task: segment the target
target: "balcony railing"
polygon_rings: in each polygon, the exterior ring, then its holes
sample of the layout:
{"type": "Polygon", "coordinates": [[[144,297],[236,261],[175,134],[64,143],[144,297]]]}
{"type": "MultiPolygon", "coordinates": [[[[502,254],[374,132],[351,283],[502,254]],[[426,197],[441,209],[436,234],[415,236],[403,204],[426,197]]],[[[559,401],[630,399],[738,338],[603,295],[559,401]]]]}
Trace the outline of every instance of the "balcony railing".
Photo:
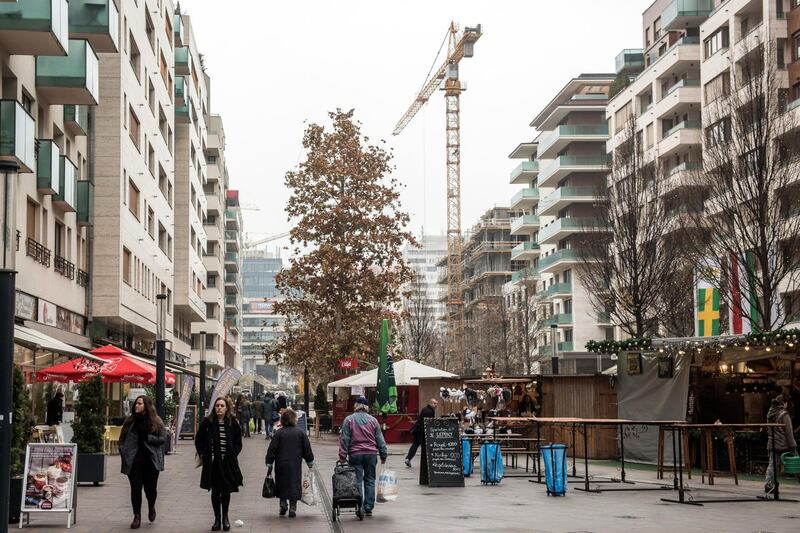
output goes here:
{"type": "Polygon", "coordinates": [[[54,255],[54,270],[63,276],[71,280],[75,280],[75,273],[76,269],[74,264],[69,261],[65,258],[59,255],[54,255]]]}
{"type": "Polygon", "coordinates": [[[36,56],[36,87],[40,94],[44,95],[50,104],[77,104],[96,105],[99,101],[99,60],[88,41],[80,39],[69,39],[69,54],[63,57],[43,56],[36,56]]]}
{"type": "Polygon", "coordinates": [[[532,267],[527,267],[512,273],[512,282],[517,282],[522,280],[531,279],[531,280],[540,278],[538,268],[532,267]]]}
{"type": "Polygon", "coordinates": [[[519,244],[512,249],[512,253],[511,257],[513,261],[514,260],[521,255],[526,254],[524,253],[529,252],[540,251],[540,244],[533,242],[525,242],[519,244]]]}
{"type": "Polygon", "coordinates": [[[53,195],[59,193],[60,189],[60,163],[59,148],[55,141],[48,139],[40,139],[38,142],[37,167],[37,188],[40,193],[53,195]]]}
{"type": "Polygon", "coordinates": [[[539,165],[538,161],[524,161],[515,167],[512,171],[510,175],[510,180],[512,184],[521,176],[525,173],[536,173],[539,169],[539,165]]]}
{"type": "Polygon", "coordinates": [[[570,294],[572,291],[572,287],[571,282],[564,282],[560,283],[554,284],[549,287],[543,292],[545,297],[551,297],[558,294],[570,294]]]}
{"type": "Polygon", "coordinates": [[[542,213],[554,204],[555,204],[561,200],[566,200],[571,198],[582,199],[600,199],[598,196],[598,191],[592,187],[568,187],[564,186],[557,189],[541,201],[539,207],[539,212],[542,213]]]}
{"type": "Polygon", "coordinates": [[[54,203],[66,211],[73,212],[76,210],[77,168],[66,156],[60,156],[59,160],[59,189],[52,199],[54,203]]]}
{"type": "Polygon", "coordinates": [[[6,2],[0,3],[0,34],[9,33],[8,38],[3,43],[6,52],[10,55],[65,55],[68,45],[68,19],[69,13],[67,0],[26,0],[14,2],[6,2]]]}
{"type": "Polygon", "coordinates": [[[69,30],[71,38],[83,38],[88,39],[92,46],[97,52],[108,53],[114,53],[118,51],[119,35],[119,14],[114,0],[69,0],[69,30]]]}
{"type": "Polygon", "coordinates": [[[63,106],[63,117],[65,128],[74,135],[87,135],[88,131],[88,106],[70,104],[63,106]]]}
{"type": "Polygon", "coordinates": [[[226,252],[224,257],[225,261],[225,262],[238,263],[238,254],[233,252],[226,252]]]}
{"type": "Polygon", "coordinates": [[[19,172],[32,172],[36,169],[35,152],[35,121],[22,105],[15,100],[0,100],[0,160],[15,163],[20,167],[19,172]]]}
{"type": "Polygon", "coordinates": [[[662,96],[661,100],[662,100],[674,92],[681,88],[686,87],[700,87],[700,80],[696,79],[682,79],[667,89],[662,96]]]}
{"type": "Polygon", "coordinates": [[[90,278],[89,273],[81,269],[78,269],[77,274],[77,284],[83,287],[87,287],[89,283],[90,278]]]}
{"type": "Polygon", "coordinates": [[[683,162],[669,170],[667,173],[667,177],[672,176],[680,172],[687,171],[693,171],[702,170],[702,163],[690,162],[683,162]]]}
{"type": "Polygon", "coordinates": [[[540,222],[539,216],[537,215],[528,214],[514,219],[511,224],[511,233],[514,234],[519,231],[526,226],[538,226],[540,222]]]}
{"type": "Polygon", "coordinates": [[[663,134],[662,138],[665,138],[683,129],[701,129],[701,121],[697,120],[686,120],[677,124],[671,128],[663,134]]]}
{"type": "Polygon", "coordinates": [[[539,199],[540,195],[538,188],[524,188],[516,193],[511,199],[510,203],[512,208],[526,201],[529,202],[539,199]]]}
{"type": "Polygon", "coordinates": [[[546,183],[548,179],[562,169],[575,167],[576,170],[601,171],[608,170],[611,160],[608,155],[563,155],[556,158],[546,167],[540,172],[539,179],[539,184],[546,183]]]}
{"type": "Polygon", "coordinates": [[[175,47],[174,59],[176,75],[189,75],[191,72],[191,56],[188,46],[175,47]]]}
{"type": "Polygon", "coordinates": [[[79,226],[91,225],[93,213],[94,193],[94,185],[88,181],[77,181],[76,198],[77,205],[76,208],[76,219],[79,226]]]}
{"type": "Polygon", "coordinates": [[[579,250],[568,248],[570,249],[561,249],[539,260],[539,267],[540,271],[560,261],[569,261],[571,262],[580,261],[582,256],[579,250]]]}
{"type": "Polygon", "coordinates": [[[711,13],[714,8],[714,0],[673,0],[664,10],[661,15],[661,22],[662,28],[669,29],[676,29],[684,27],[685,19],[705,19],[711,13]]]}
{"type": "Polygon", "coordinates": [[[43,245],[32,238],[28,236],[26,246],[26,255],[32,258],[49,269],[51,262],[51,251],[43,245]]]}

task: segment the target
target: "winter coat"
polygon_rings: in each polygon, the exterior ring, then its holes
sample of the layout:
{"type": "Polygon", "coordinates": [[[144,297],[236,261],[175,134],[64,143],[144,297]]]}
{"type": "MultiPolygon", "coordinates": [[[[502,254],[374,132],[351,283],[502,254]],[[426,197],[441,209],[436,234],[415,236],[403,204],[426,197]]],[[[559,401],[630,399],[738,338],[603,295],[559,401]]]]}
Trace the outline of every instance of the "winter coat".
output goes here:
{"type": "Polygon", "coordinates": [[[285,409],[288,407],[287,398],[284,396],[279,396],[277,399],[277,403],[278,409],[285,409]]]}
{"type": "Polygon", "coordinates": [[[262,413],[263,417],[268,423],[272,423],[272,414],[278,410],[277,403],[274,398],[268,398],[263,401],[262,413]]]}
{"type": "Polygon", "coordinates": [[[49,426],[57,425],[61,423],[63,418],[63,405],[61,397],[54,397],[48,402],[47,407],[46,419],[45,424],[49,426]]]}
{"type": "Polygon", "coordinates": [[[376,418],[363,411],[357,411],[346,417],[342,424],[340,435],[339,455],[340,459],[350,456],[379,454],[382,459],[387,459],[388,451],[379,423],[376,418]]]}
{"type": "Polygon", "coordinates": [[[237,458],[242,449],[242,435],[240,426],[235,419],[226,418],[225,429],[227,445],[224,457],[220,460],[221,451],[218,424],[216,420],[212,421],[204,417],[195,436],[195,447],[197,452],[202,458],[202,467],[200,487],[207,490],[217,488],[229,492],[238,492],[238,487],[243,485],[243,477],[239,467],[237,458]]]}
{"type": "MultiPolygon", "coordinates": [[[[768,423],[779,423],[785,425],[781,427],[774,428],[775,450],[779,452],[796,449],[797,445],[794,436],[791,418],[784,405],[772,405],[769,410],[767,416],[768,423]]],[[[773,428],[767,428],[768,437],[767,450],[771,451],[773,448],[772,438],[773,434],[773,428]]]]}
{"type": "Polygon", "coordinates": [[[263,417],[263,401],[259,400],[256,400],[251,404],[252,408],[252,414],[253,418],[260,419],[263,417]]]}
{"type": "Polygon", "coordinates": [[[118,447],[121,460],[121,472],[126,475],[130,475],[135,459],[140,448],[140,446],[144,446],[144,451],[149,457],[156,471],[164,471],[164,448],[167,438],[167,432],[165,427],[161,426],[160,430],[156,432],[148,432],[148,434],[140,439],[135,422],[126,422],[120,435],[118,447]]]}
{"type": "Polygon", "coordinates": [[[435,412],[434,408],[427,404],[420,412],[418,416],[414,425],[410,431],[413,437],[415,442],[421,442],[423,438],[424,432],[424,418],[435,418],[435,412]]]}
{"type": "Polygon", "coordinates": [[[276,491],[276,498],[293,501],[300,500],[302,495],[302,463],[303,459],[310,468],[314,462],[314,457],[308,437],[304,431],[296,426],[287,426],[276,431],[269,445],[265,461],[268,468],[274,464],[276,491]]]}
{"type": "Polygon", "coordinates": [[[251,417],[251,409],[250,402],[244,401],[238,406],[239,418],[242,421],[248,421],[251,417]]]}

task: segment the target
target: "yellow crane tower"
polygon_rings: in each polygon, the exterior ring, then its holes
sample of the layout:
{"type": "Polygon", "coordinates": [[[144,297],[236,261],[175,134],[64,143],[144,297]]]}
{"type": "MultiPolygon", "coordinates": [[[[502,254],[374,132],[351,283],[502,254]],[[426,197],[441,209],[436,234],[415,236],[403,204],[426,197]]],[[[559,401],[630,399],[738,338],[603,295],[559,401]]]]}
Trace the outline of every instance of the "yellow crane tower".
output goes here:
{"type": "Polygon", "coordinates": [[[482,35],[481,26],[467,27],[460,33],[456,23],[452,21],[445,38],[448,43],[448,55],[444,62],[436,69],[432,69],[419,92],[394,129],[393,135],[398,135],[425,104],[436,89],[443,83],[446,103],[446,152],[447,174],[447,233],[448,241],[447,264],[448,279],[447,312],[447,361],[463,363],[465,355],[464,340],[464,314],[461,287],[462,283],[461,258],[462,249],[461,230],[460,155],[460,93],[465,89],[459,80],[458,69],[459,63],[462,58],[473,56],[474,44],[482,35]]]}

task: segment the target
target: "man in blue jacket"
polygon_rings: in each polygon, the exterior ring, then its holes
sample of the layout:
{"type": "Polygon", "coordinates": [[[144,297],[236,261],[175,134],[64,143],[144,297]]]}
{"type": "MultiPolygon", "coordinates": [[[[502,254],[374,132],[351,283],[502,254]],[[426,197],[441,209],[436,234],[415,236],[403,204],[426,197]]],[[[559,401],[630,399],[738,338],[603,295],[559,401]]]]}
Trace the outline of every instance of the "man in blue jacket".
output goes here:
{"type": "Polygon", "coordinates": [[[375,486],[377,458],[378,454],[383,465],[388,455],[388,450],[378,421],[368,413],[369,403],[366,397],[360,396],[355,402],[354,413],[345,418],[340,433],[339,460],[343,461],[348,460],[349,464],[355,468],[357,481],[362,494],[362,507],[366,516],[372,516],[372,512],[375,502],[375,486]]]}

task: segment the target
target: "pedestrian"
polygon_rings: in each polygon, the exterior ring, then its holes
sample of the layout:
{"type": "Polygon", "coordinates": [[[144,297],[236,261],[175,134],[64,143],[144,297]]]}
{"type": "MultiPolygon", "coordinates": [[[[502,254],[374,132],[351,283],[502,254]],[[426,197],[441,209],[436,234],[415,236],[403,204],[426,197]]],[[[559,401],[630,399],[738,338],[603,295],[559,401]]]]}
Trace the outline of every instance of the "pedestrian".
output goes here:
{"type": "Polygon", "coordinates": [[[255,433],[259,435],[262,431],[263,405],[263,401],[260,395],[251,403],[252,411],[252,415],[254,420],[255,428],[255,433]]]}
{"type": "Polygon", "coordinates": [[[49,426],[59,425],[62,421],[63,417],[63,400],[64,394],[59,390],[47,404],[46,419],[45,424],[49,426]]]}
{"type": "Polygon", "coordinates": [[[354,413],[345,418],[342,424],[340,435],[339,460],[346,461],[355,468],[357,481],[362,498],[362,508],[366,516],[372,516],[372,512],[375,502],[375,487],[377,455],[380,455],[381,464],[385,464],[388,452],[378,421],[368,413],[368,399],[361,395],[355,402],[354,413]]]}
{"type": "Polygon", "coordinates": [[[274,424],[277,420],[277,414],[278,410],[277,403],[274,398],[272,393],[268,393],[263,405],[262,410],[266,432],[266,439],[270,439],[272,437],[274,424]]]}
{"type": "Polygon", "coordinates": [[[238,487],[244,484],[237,458],[242,448],[242,437],[241,428],[235,418],[230,402],[223,398],[218,398],[215,402],[211,413],[202,421],[195,437],[195,445],[197,453],[202,459],[202,467],[200,487],[211,491],[211,499],[215,517],[211,530],[219,531],[221,526],[224,531],[231,530],[228,515],[231,492],[238,492],[238,487]]]}
{"type": "Polygon", "coordinates": [[[251,437],[250,433],[249,424],[251,416],[251,412],[250,403],[244,395],[240,395],[237,402],[237,410],[239,415],[238,418],[242,435],[244,437],[251,437]]]}
{"type": "Polygon", "coordinates": [[[148,504],[148,520],[153,523],[156,518],[157,485],[160,471],[164,471],[164,447],[167,437],[167,432],[162,420],[157,414],[152,401],[149,397],[141,395],[135,399],[133,412],[124,422],[120,434],[118,447],[121,460],[121,472],[128,476],[131,489],[131,503],[134,517],[130,529],[138,529],[141,524],[142,492],[143,488],[148,504]]]}
{"type": "Polygon", "coordinates": [[[421,410],[411,431],[413,441],[407,454],[404,462],[407,467],[411,467],[411,461],[414,457],[423,441],[424,431],[424,418],[435,418],[435,410],[438,405],[438,400],[431,398],[426,406],[421,410]]]}
{"type": "Polygon", "coordinates": [[[765,493],[772,494],[775,489],[776,468],[775,459],[775,455],[779,456],[788,451],[792,451],[795,456],[798,453],[797,444],[795,440],[791,417],[788,411],[788,399],[782,393],[772,400],[767,416],[767,422],[782,424],[782,427],[768,428],[768,437],[767,448],[769,459],[765,481],[765,493]]]}
{"type": "Polygon", "coordinates": [[[278,395],[277,402],[278,409],[281,414],[282,410],[286,409],[288,406],[288,402],[286,397],[284,393],[279,391],[278,395]]]}
{"type": "Polygon", "coordinates": [[[269,445],[265,461],[269,476],[275,464],[275,481],[276,489],[275,494],[280,504],[280,516],[286,515],[287,511],[290,518],[296,517],[296,503],[302,496],[302,463],[304,459],[309,469],[313,467],[314,457],[308,437],[304,431],[297,426],[297,415],[294,410],[287,408],[281,416],[281,429],[276,432],[269,445]]]}

